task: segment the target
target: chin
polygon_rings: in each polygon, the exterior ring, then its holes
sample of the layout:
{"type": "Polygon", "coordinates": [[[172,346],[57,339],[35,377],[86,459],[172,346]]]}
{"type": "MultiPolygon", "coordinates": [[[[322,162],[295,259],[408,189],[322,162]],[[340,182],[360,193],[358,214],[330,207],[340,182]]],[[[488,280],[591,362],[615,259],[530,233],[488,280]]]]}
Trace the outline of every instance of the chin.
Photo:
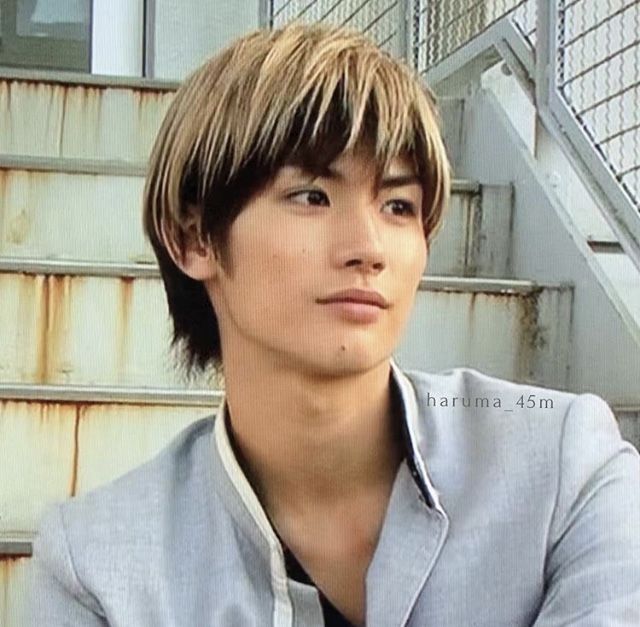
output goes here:
{"type": "Polygon", "coordinates": [[[366,347],[354,342],[350,345],[346,342],[339,342],[331,347],[329,352],[326,346],[323,351],[319,351],[316,355],[316,359],[313,360],[315,364],[322,363],[321,369],[325,370],[327,374],[342,375],[362,373],[372,369],[389,360],[392,356],[392,352],[382,351],[379,346],[377,349],[373,349],[370,342],[366,347]]]}

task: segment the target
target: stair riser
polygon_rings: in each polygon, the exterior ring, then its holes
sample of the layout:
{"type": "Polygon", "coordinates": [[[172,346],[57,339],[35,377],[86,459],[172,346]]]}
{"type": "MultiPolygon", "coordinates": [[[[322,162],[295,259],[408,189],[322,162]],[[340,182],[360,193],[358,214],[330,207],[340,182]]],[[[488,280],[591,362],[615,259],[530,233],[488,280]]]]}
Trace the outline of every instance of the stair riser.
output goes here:
{"type": "Polygon", "coordinates": [[[118,176],[15,170],[0,171],[0,255],[44,259],[73,259],[97,261],[140,262],[156,262],[151,246],[144,238],[142,227],[142,198],[144,179],[139,176],[118,176]]]}
{"type": "MultiPolygon", "coordinates": [[[[184,382],[176,375],[169,346],[171,328],[163,285],[158,278],[128,278],[0,273],[0,291],[3,295],[0,318],[0,381],[21,383],[82,384],[184,387],[184,382]]],[[[413,362],[430,369],[446,365],[472,365],[496,375],[520,378],[536,371],[537,360],[553,357],[563,368],[564,353],[556,354],[563,343],[537,340],[534,346],[532,338],[548,336],[550,328],[566,332],[569,318],[566,308],[568,292],[545,288],[539,295],[524,292],[506,293],[443,290],[432,288],[418,290],[414,309],[409,322],[409,329],[399,354],[413,362]]],[[[543,373],[545,380],[559,375],[558,369],[549,366],[543,373]]]]}
{"type": "Polygon", "coordinates": [[[2,79],[0,83],[0,154],[13,155],[115,160],[131,162],[146,162],[162,120],[174,95],[172,91],[118,87],[75,85],[2,79]]]}

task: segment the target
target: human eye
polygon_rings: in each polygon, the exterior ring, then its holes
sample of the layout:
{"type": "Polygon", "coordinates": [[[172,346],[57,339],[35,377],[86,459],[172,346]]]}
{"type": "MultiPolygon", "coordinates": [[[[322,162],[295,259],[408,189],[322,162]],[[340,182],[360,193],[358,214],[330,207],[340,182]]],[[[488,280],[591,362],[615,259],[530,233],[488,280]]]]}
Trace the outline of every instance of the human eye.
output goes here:
{"type": "Polygon", "coordinates": [[[411,202],[395,199],[389,202],[396,203],[397,207],[399,205],[402,211],[402,215],[417,215],[416,206],[411,202]]]}
{"type": "Polygon", "coordinates": [[[325,198],[327,198],[326,194],[320,190],[309,189],[303,190],[287,195],[287,198],[293,198],[299,196],[305,195],[305,194],[317,197],[319,196],[325,198]]]}

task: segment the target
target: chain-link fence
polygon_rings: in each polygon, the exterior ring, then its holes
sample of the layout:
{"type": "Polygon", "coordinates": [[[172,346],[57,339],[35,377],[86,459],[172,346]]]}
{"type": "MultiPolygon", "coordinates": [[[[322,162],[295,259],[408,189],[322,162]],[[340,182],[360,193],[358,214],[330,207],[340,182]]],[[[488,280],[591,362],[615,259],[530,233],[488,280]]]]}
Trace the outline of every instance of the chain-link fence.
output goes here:
{"type": "Polygon", "coordinates": [[[423,73],[445,59],[454,52],[503,17],[510,15],[516,25],[530,43],[535,44],[536,14],[536,0],[455,0],[444,2],[434,2],[430,0],[417,0],[415,10],[415,50],[414,57],[417,69],[423,73]]]}
{"type": "Polygon", "coordinates": [[[557,89],[623,186],[639,206],[640,200],[640,0],[567,0],[559,3],[557,17],[557,48],[556,81],[557,89]]]}
{"type": "Polygon", "coordinates": [[[429,0],[270,0],[269,7],[270,26],[277,27],[295,19],[305,22],[321,21],[354,27],[369,35],[381,48],[404,58],[422,73],[444,59],[502,17],[509,15],[530,44],[535,45],[536,15],[536,0],[456,0],[436,2],[429,0]]]}
{"type": "Polygon", "coordinates": [[[404,27],[406,16],[405,12],[407,3],[395,0],[270,0],[270,22],[272,27],[278,27],[297,18],[306,23],[321,21],[354,28],[365,33],[381,48],[397,56],[405,58],[407,51],[407,33],[404,27]]]}

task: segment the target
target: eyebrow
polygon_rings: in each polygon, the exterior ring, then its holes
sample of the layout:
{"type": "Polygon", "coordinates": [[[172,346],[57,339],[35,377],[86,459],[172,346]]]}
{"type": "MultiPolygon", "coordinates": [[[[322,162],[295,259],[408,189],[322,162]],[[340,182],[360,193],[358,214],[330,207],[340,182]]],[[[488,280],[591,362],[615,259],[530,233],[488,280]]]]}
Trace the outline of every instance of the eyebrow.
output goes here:
{"type": "MultiPolygon", "coordinates": [[[[421,185],[421,178],[415,173],[401,175],[389,176],[382,179],[381,184],[382,189],[411,185],[416,184],[421,185]]],[[[316,174],[322,178],[344,180],[345,176],[341,172],[330,166],[328,166],[319,172],[307,172],[310,174],[316,174]]],[[[300,166],[295,166],[304,173],[307,173],[306,169],[300,166]]]]}

